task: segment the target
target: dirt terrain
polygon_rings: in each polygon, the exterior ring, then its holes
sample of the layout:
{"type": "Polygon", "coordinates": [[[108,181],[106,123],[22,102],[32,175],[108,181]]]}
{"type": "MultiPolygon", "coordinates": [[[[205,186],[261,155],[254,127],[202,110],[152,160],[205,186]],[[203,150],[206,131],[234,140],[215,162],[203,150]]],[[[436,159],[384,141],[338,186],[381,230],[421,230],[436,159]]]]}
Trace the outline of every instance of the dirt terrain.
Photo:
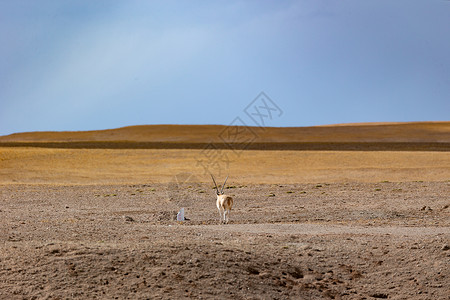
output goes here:
{"type": "Polygon", "coordinates": [[[1,210],[0,299],[67,299],[71,298],[136,299],[216,298],[251,299],[377,299],[448,299],[450,278],[450,215],[449,182],[369,183],[272,185],[239,185],[231,181],[227,192],[235,197],[236,203],[229,225],[219,225],[212,185],[188,182],[179,184],[58,186],[54,185],[2,185],[0,196],[1,210]],[[185,207],[187,222],[176,222],[174,218],[179,207],[185,207]]]}
{"type": "Polygon", "coordinates": [[[162,134],[153,127],[135,127],[109,131],[78,133],[24,133],[0,138],[0,299],[370,299],[450,299],[450,153],[447,148],[450,141],[449,122],[403,124],[366,124],[266,131],[257,135],[261,145],[274,141],[281,144],[292,141],[316,144],[337,142],[362,144],[355,149],[330,148],[318,150],[195,148],[191,143],[209,144],[207,138],[221,133],[225,127],[160,127],[162,134]],[[236,200],[228,225],[221,225],[215,203],[214,188],[207,171],[215,173],[218,183],[230,174],[225,191],[236,200]],[[185,143],[185,147],[156,147],[134,143],[151,142],[167,144],[170,139],[185,143]],[[175,220],[176,212],[183,207],[189,220],[180,223],[175,220]],[[116,141],[125,141],[126,147],[111,147],[116,141]],[[197,140],[194,136],[200,128],[204,137],[197,140]],[[367,147],[366,141],[383,147],[367,147]],[[311,138],[321,132],[321,138],[311,138]]]}

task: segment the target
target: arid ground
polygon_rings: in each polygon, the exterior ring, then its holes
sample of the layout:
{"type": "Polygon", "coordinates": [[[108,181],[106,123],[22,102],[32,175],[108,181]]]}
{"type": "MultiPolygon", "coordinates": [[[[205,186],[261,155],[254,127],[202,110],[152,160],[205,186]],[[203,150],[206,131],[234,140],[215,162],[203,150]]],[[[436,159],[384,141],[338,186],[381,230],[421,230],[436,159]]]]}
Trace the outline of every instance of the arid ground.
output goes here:
{"type": "Polygon", "coordinates": [[[227,128],[214,126],[194,127],[190,126],[134,127],[109,131],[69,133],[29,133],[0,137],[0,299],[292,299],[450,299],[450,122],[400,124],[366,124],[265,130],[253,129],[232,142],[227,128]],[[221,225],[215,203],[215,195],[209,171],[221,182],[229,175],[225,191],[236,200],[228,225],[221,225]],[[176,213],[183,206],[188,220],[180,223],[175,220],[176,213]]]}

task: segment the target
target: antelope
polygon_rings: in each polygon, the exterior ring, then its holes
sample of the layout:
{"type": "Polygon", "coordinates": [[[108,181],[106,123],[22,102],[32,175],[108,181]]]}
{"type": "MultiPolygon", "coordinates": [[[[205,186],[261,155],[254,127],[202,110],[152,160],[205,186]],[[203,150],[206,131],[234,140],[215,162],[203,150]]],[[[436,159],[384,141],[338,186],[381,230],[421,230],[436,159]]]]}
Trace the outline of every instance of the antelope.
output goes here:
{"type": "Polygon", "coordinates": [[[215,185],[216,192],[217,198],[216,205],[219,211],[220,218],[220,222],[223,223],[227,224],[229,219],[229,215],[231,211],[233,204],[233,198],[230,196],[224,194],[223,192],[228,176],[227,177],[223,185],[222,184],[222,189],[219,191],[218,187],[212,174],[210,174],[215,185]]]}

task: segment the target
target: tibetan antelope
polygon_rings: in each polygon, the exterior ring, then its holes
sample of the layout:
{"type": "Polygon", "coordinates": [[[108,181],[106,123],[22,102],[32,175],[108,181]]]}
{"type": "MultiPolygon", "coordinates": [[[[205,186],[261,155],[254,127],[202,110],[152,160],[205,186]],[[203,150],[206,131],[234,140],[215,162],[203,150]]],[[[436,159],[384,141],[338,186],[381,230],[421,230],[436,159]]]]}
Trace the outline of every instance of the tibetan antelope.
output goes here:
{"type": "Polygon", "coordinates": [[[217,198],[216,205],[219,211],[220,219],[220,221],[226,224],[228,223],[229,217],[233,204],[233,199],[231,196],[225,195],[224,196],[223,192],[228,176],[227,177],[223,185],[222,184],[222,188],[219,192],[219,189],[212,174],[211,175],[212,179],[215,185],[216,192],[217,198]]]}

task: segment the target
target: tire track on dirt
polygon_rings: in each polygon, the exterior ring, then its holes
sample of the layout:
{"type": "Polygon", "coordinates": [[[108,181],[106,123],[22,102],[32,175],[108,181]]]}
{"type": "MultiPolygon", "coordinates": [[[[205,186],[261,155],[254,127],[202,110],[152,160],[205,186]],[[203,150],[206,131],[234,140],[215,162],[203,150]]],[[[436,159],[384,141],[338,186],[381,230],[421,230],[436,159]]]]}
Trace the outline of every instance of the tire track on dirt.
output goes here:
{"type": "Polygon", "coordinates": [[[226,225],[193,225],[188,227],[206,231],[221,231],[256,234],[270,234],[289,235],[294,234],[317,235],[339,235],[343,234],[364,235],[389,235],[415,237],[446,234],[450,234],[450,227],[410,227],[394,226],[372,227],[357,226],[335,225],[311,224],[230,224],[226,225]]]}

